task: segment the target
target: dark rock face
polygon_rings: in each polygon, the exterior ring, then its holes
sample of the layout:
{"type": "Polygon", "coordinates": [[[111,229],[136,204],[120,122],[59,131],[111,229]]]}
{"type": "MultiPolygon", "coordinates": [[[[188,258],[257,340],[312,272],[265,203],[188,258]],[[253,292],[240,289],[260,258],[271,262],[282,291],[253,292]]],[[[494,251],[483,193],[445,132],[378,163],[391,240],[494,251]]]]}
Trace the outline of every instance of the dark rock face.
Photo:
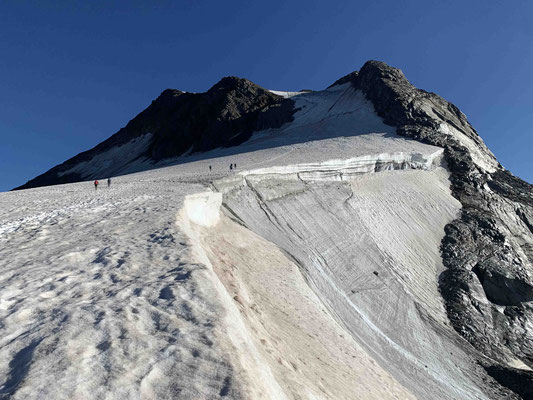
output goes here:
{"type": "Polygon", "coordinates": [[[457,107],[434,94],[417,89],[408,82],[401,71],[381,62],[369,61],[357,72],[340,79],[338,83],[350,82],[364,93],[387,124],[397,127],[397,134],[426,143],[443,147],[446,161],[451,174],[451,188],[453,194],[463,205],[461,217],[446,226],[441,248],[444,265],[448,269],[440,276],[440,288],[452,326],[479,352],[479,362],[494,379],[523,398],[531,398],[532,374],[509,366],[518,359],[533,369],[533,229],[533,186],[514,176],[498,164],[477,133],[457,107]],[[467,137],[475,148],[494,168],[488,169],[474,159],[472,147],[467,148],[456,136],[447,134],[441,129],[444,123],[467,137]]]}
{"type": "Polygon", "coordinates": [[[292,101],[287,101],[258,86],[247,80],[233,77],[228,77],[223,79],[205,93],[199,94],[191,94],[187,93],[172,97],[170,104],[166,104],[163,109],[166,114],[163,118],[159,116],[150,119],[154,124],[159,124],[156,137],[150,150],[150,155],[154,160],[158,160],[182,154],[192,147],[192,151],[206,151],[217,147],[237,145],[249,139],[253,131],[269,128],[278,127],[292,119],[292,101]]]}
{"type": "Polygon", "coordinates": [[[83,152],[15,189],[24,189],[48,185],[76,182],[85,179],[102,178],[92,174],[64,173],[80,163],[91,160],[95,156],[112,148],[129,142],[148,133],[153,135],[149,147],[137,156],[159,161],[166,158],[179,156],[186,152],[201,152],[220,147],[235,146],[247,140],[254,131],[270,128],[276,128],[293,119],[294,107],[293,101],[276,95],[245,79],[233,77],[225,77],[205,93],[188,93],[177,90],[167,89],[148,107],[115,134],[89,151],[83,152]]]}
{"type": "Polygon", "coordinates": [[[505,368],[498,366],[491,366],[486,368],[488,374],[502,385],[509,388],[519,395],[524,399],[533,399],[533,372],[521,370],[513,368],[505,368]]]}

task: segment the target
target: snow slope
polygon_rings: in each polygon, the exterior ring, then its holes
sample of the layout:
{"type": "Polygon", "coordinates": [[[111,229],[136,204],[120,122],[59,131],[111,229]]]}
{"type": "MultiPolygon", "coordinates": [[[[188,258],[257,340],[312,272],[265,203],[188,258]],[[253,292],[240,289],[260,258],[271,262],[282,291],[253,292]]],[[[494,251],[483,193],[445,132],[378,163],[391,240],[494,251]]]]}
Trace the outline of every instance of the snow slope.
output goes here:
{"type": "Polygon", "coordinates": [[[336,318],[375,360],[419,398],[453,399],[458,398],[486,398],[476,384],[475,375],[469,372],[476,369],[467,356],[455,343],[456,333],[449,327],[438,290],[438,275],[443,269],[439,253],[439,245],[444,233],[444,226],[458,214],[461,205],[449,193],[446,173],[440,167],[431,171],[411,170],[389,171],[355,177],[347,181],[303,181],[296,176],[247,175],[242,183],[224,181],[215,184],[226,192],[225,205],[244,225],[281,248],[296,261],[305,277],[336,318]]]}
{"type": "Polygon", "coordinates": [[[0,194],[0,378],[0,398],[106,398],[188,398],[312,399],[487,398],[478,386],[478,369],[460,347],[461,338],[449,327],[437,289],[437,279],[442,268],[438,248],[445,224],[456,216],[461,205],[451,196],[441,149],[397,136],[383,123],[360,93],[346,83],[323,91],[294,95],[299,109],[293,122],[278,129],[258,132],[244,145],[174,160],[175,166],[113,178],[112,187],[95,190],[89,182],[0,194]],[[237,163],[237,172],[229,172],[229,163],[237,163]]]}
{"type": "Polygon", "coordinates": [[[106,151],[98,154],[89,160],[78,164],[74,167],[66,171],[58,174],[61,176],[72,173],[76,173],[84,176],[87,174],[96,174],[103,177],[112,176],[112,172],[116,175],[133,171],[136,167],[130,167],[120,170],[121,166],[125,164],[130,165],[135,165],[147,158],[143,156],[149,147],[152,139],[152,134],[148,134],[132,139],[131,141],[119,146],[113,147],[106,151]]]}
{"type": "Polygon", "coordinates": [[[383,368],[378,365],[365,351],[335,320],[326,310],[320,298],[308,285],[298,266],[276,246],[224,216],[218,225],[210,229],[194,226],[194,244],[202,249],[209,263],[222,283],[229,307],[242,322],[241,332],[249,333],[245,344],[235,343],[239,353],[246,357],[253,353],[256,362],[246,362],[248,373],[258,362],[260,371],[271,371],[267,379],[257,374],[253,381],[263,383],[262,393],[272,392],[271,386],[279,390],[275,395],[255,396],[250,398],[309,398],[351,399],[356,393],[360,398],[369,399],[398,398],[407,399],[415,397],[383,368]]]}
{"type": "Polygon", "coordinates": [[[170,185],[165,181],[151,180],[146,183],[132,178],[115,181],[110,189],[102,188],[97,192],[84,183],[2,194],[2,217],[0,290],[0,374],[3,378],[0,397],[69,399],[78,398],[167,398],[178,395],[188,398],[214,398],[223,390],[231,394],[239,383],[234,381],[230,358],[223,343],[217,339],[221,307],[211,295],[213,290],[206,268],[188,259],[186,239],[173,223],[186,193],[197,191],[198,187],[190,185],[170,185]]]}

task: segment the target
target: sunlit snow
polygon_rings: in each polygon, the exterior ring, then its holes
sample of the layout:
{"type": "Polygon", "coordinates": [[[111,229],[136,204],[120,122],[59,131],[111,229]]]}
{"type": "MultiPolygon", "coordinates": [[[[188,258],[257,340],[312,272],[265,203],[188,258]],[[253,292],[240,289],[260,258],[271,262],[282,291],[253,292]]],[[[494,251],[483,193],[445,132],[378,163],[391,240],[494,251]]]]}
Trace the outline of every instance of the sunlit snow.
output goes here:
{"type": "MultiPolygon", "coordinates": [[[[403,398],[485,398],[468,375],[469,364],[459,348],[434,333],[432,325],[449,332],[435,284],[441,267],[437,249],[445,224],[459,213],[459,203],[450,195],[447,171],[441,163],[442,149],[401,138],[375,114],[370,104],[347,84],[319,92],[301,93],[293,97],[299,110],[293,122],[278,129],[259,132],[238,148],[220,149],[166,161],[177,165],[112,178],[111,187],[84,182],[0,194],[0,378],[0,398],[30,399],[123,398],[163,399],[274,398],[384,399],[403,398]],[[439,361],[438,352],[453,348],[449,361],[439,361]]],[[[80,167],[107,175],[106,166],[123,150],[117,149],[80,167]]],[[[141,137],[128,152],[134,155],[145,143],[141,137]]],[[[155,167],[139,160],[129,170],[155,167]]]]}

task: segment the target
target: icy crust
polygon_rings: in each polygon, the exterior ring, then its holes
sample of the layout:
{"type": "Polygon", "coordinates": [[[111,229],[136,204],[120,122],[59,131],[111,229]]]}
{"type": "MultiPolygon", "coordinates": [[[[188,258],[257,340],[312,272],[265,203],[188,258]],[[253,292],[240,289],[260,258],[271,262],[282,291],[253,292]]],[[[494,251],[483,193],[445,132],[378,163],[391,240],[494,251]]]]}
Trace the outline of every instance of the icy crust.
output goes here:
{"type": "Polygon", "coordinates": [[[340,180],[350,179],[353,175],[391,170],[417,169],[428,170],[434,165],[435,160],[442,156],[443,150],[441,149],[430,154],[412,153],[396,152],[398,153],[386,153],[356,157],[344,160],[335,159],[317,163],[299,164],[256,169],[249,171],[245,171],[238,173],[243,176],[250,175],[279,174],[298,174],[300,179],[307,180],[333,179],[340,180]]]}
{"type": "Polygon", "coordinates": [[[290,98],[301,94],[306,92],[298,92],[282,91],[270,90],[268,91],[274,94],[280,96],[284,98],[290,98]]]}

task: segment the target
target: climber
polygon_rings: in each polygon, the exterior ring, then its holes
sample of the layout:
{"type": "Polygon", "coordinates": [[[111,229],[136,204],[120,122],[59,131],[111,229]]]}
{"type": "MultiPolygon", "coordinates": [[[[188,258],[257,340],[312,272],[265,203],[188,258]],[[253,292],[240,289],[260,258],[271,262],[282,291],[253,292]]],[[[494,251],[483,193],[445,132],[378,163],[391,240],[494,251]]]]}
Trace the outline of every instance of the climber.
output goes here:
{"type": "Polygon", "coordinates": [[[95,180],[94,183],[95,189],[96,191],[99,183],[98,180],[95,180]]]}

